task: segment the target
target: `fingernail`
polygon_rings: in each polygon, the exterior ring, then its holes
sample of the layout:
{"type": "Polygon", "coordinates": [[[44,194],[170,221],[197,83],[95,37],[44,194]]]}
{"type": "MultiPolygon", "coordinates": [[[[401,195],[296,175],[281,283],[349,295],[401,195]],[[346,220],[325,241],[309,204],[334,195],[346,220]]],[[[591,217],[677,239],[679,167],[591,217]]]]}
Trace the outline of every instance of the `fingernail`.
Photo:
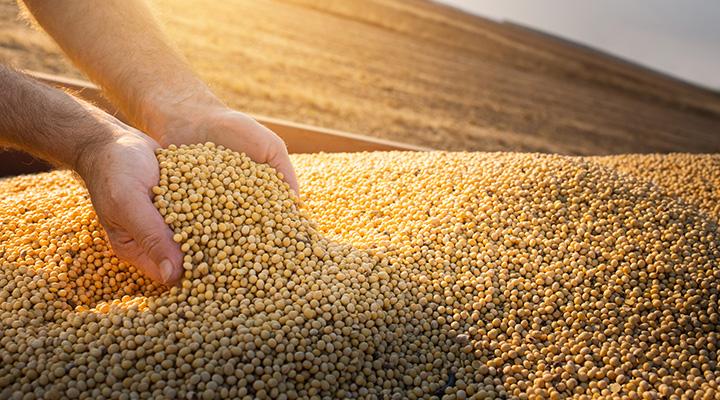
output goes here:
{"type": "Polygon", "coordinates": [[[166,259],[161,262],[159,266],[160,272],[161,277],[163,281],[163,283],[169,283],[171,276],[172,278],[173,272],[173,268],[174,270],[172,263],[168,260],[166,259]]]}

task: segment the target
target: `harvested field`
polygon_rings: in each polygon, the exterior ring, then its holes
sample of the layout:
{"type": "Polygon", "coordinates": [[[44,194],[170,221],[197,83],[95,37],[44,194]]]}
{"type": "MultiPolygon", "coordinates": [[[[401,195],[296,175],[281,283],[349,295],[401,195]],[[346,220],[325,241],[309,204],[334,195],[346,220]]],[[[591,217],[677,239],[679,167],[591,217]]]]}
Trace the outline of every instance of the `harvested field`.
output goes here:
{"type": "MultiPolygon", "coordinates": [[[[238,0],[208,3],[195,0],[155,0],[158,15],[170,36],[195,68],[228,103],[244,111],[448,150],[500,150],[533,151],[580,155],[682,151],[687,152],[715,152],[720,150],[720,95],[567,43],[510,25],[500,24],[420,0],[318,2],[306,0],[238,0]]],[[[79,76],[48,40],[15,19],[16,11],[13,0],[0,0],[0,60],[22,67],[79,76]]]]}

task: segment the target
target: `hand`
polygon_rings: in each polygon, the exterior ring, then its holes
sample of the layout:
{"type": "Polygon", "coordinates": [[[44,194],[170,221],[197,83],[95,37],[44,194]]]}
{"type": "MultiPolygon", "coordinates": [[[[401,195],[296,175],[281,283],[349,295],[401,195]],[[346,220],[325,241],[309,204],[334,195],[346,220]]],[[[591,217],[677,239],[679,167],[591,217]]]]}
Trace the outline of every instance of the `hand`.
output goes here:
{"type": "Polygon", "coordinates": [[[111,140],[106,140],[86,147],[80,154],[77,169],[87,186],[95,209],[100,221],[107,233],[114,251],[118,257],[131,263],[154,281],[169,285],[176,283],[182,276],[182,254],[178,246],[173,240],[171,231],[151,201],[151,189],[159,182],[159,167],[153,150],[160,146],[146,135],[114,119],[107,127],[112,130],[111,140]]]}
{"type": "Polygon", "coordinates": [[[163,147],[173,144],[179,145],[183,144],[202,143],[209,141],[246,154],[256,162],[269,164],[282,174],[284,179],[295,193],[299,195],[299,185],[284,142],[281,138],[246,114],[233,110],[219,104],[208,105],[201,103],[174,107],[169,115],[163,115],[161,120],[154,123],[148,124],[149,133],[154,136],[163,147]]]}

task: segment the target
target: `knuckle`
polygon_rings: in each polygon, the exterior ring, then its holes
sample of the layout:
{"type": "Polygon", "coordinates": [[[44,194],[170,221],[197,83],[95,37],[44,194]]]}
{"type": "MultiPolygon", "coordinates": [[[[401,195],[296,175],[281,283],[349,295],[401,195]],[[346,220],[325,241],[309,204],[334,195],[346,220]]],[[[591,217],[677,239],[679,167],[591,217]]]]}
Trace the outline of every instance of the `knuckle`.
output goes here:
{"type": "Polygon", "coordinates": [[[105,197],[108,204],[111,210],[116,210],[120,207],[125,204],[124,199],[126,195],[126,191],[122,188],[118,187],[120,185],[107,185],[107,189],[105,192],[105,197]]]}
{"type": "Polygon", "coordinates": [[[275,156],[283,156],[287,154],[287,146],[284,140],[277,135],[273,132],[271,132],[271,136],[269,142],[275,156]]]}
{"type": "Polygon", "coordinates": [[[127,239],[112,233],[108,233],[108,237],[110,242],[110,246],[117,257],[123,260],[128,261],[132,261],[139,256],[137,248],[133,244],[132,239],[127,239]]]}
{"type": "Polygon", "coordinates": [[[153,230],[142,233],[138,239],[138,242],[141,248],[145,249],[149,252],[151,252],[158,248],[163,239],[163,234],[154,230],[153,230]]]}

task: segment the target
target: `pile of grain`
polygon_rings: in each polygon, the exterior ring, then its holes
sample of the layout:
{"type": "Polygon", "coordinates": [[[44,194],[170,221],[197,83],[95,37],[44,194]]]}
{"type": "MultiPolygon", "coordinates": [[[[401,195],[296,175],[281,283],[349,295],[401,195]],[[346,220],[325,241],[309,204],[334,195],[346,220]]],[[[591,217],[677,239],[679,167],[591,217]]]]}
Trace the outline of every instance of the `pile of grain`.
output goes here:
{"type": "MultiPolygon", "coordinates": [[[[720,374],[717,370],[719,318],[720,245],[713,205],[679,199],[659,184],[626,175],[600,164],[637,162],[635,155],[597,161],[557,156],[467,153],[382,153],[296,156],[305,206],[292,196],[274,171],[239,154],[208,144],[158,151],[162,177],[153,198],[186,255],[182,286],[163,291],[113,256],[83,188],[65,171],[0,181],[0,398],[441,398],[445,399],[598,397],[607,398],[715,398],[720,395],[720,374]]],[[[678,158],[674,168],[685,168],[695,157],[678,158]]],[[[706,183],[715,191],[718,174],[706,183]]],[[[688,199],[708,199],[698,192],[688,199]]]]}
{"type": "Polygon", "coordinates": [[[695,206],[701,211],[717,221],[720,216],[720,165],[720,156],[707,154],[694,154],[677,153],[665,155],[654,154],[646,155],[634,155],[630,157],[609,156],[588,158],[591,160],[637,177],[641,179],[646,179],[658,185],[664,193],[676,197],[687,204],[695,206]]]}

